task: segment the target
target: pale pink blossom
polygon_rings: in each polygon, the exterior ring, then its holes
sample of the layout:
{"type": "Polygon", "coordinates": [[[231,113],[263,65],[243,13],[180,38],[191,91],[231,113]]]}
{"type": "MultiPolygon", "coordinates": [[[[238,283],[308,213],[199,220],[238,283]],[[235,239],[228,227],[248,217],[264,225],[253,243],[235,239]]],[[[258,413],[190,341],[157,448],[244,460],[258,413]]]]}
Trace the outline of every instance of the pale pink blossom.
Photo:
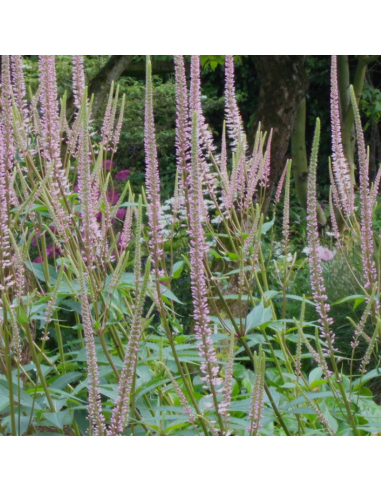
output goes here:
{"type": "Polygon", "coordinates": [[[317,254],[320,259],[325,262],[328,262],[333,260],[336,254],[336,252],[335,251],[331,251],[328,249],[321,246],[318,246],[317,250],[317,254]]]}

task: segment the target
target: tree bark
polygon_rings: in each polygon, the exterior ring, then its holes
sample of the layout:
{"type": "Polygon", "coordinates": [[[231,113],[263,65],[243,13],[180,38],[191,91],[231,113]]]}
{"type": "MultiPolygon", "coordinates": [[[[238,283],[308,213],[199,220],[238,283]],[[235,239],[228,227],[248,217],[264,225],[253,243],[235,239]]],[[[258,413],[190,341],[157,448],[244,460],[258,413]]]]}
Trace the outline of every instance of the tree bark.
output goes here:
{"type": "Polygon", "coordinates": [[[254,63],[260,79],[260,86],[259,103],[256,118],[257,123],[261,122],[262,129],[268,132],[273,128],[273,137],[271,153],[271,162],[270,181],[268,201],[269,202],[272,190],[285,166],[286,155],[300,102],[306,96],[308,89],[308,80],[304,65],[305,55],[278,55],[272,56],[268,55],[260,56],[254,55],[254,63]]]}

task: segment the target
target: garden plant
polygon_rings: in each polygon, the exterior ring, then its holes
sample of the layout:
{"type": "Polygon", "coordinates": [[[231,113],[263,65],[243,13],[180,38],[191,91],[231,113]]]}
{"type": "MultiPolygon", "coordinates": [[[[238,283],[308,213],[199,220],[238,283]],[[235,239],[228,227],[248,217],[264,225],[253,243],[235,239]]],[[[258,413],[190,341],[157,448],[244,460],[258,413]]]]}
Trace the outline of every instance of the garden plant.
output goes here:
{"type": "Polygon", "coordinates": [[[35,90],[26,91],[22,55],[2,55],[1,76],[0,161],[0,435],[7,436],[368,436],[381,434],[380,361],[381,316],[380,311],[381,253],[377,209],[381,171],[370,183],[368,156],[355,89],[349,88],[358,157],[349,163],[343,143],[336,55],[331,61],[331,128],[323,128],[317,118],[306,180],[306,217],[295,226],[290,209],[294,183],[292,159],[282,163],[283,172],[273,193],[270,183],[273,133],[258,127],[254,138],[247,137],[236,97],[233,55],[225,56],[225,110],[221,142],[217,140],[203,113],[199,55],[191,56],[189,78],[183,55],[175,55],[176,141],[176,173],[173,177],[173,198],[163,199],[155,125],[151,58],[147,55],[144,123],[145,187],[131,186],[128,164],[122,169],[115,167],[126,102],[118,86],[112,83],[101,124],[93,117],[94,98],[86,87],[83,55],[72,55],[73,115],[66,112],[69,94],[58,97],[55,55],[39,55],[39,83],[35,90]],[[322,132],[330,132],[331,144],[329,205],[324,213],[318,201],[317,178],[320,168],[319,145],[322,132]],[[292,239],[297,234],[306,241],[303,247],[292,239]],[[323,228],[318,218],[323,214],[327,223],[323,228]]]}

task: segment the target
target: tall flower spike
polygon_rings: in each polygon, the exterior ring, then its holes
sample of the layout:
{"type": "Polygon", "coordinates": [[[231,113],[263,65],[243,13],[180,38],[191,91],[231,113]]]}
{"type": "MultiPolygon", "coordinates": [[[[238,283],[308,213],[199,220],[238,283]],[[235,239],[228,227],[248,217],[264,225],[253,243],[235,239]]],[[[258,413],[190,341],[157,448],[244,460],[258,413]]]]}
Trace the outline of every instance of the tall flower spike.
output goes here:
{"type": "Polygon", "coordinates": [[[9,268],[12,264],[11,259],[11,247],[9,229],[9,206],[10,180],[6,147],[4,142],[3,125],[0,120],[0,292],[13,283],[13,277],[10,273],[9,268]]]}
{"type": "Polygon", "coordinates": [[[230,336],[230,343],[227,364],[226,368],[224,386],[223,390],[224,396],[223,400],[220,404],[219,409],[221,414],[225,419],[227,423],[230,417],[229,410],[231,403],[231,396],[233,384],[234,363],[235,349],[235,333],[232,329],[230,336]]]}
{"type": "Polygon", "coordinates": [[[22,55],[11,55],[12,69],[12,80],[13,92],[16,104],[21,116],[22,116],[25,127],[26,127],[29,119],[29,114],[27,106],[26,96],[26,92],[24,76],[23,67],[22,55]]]}
{"type": "Polygon", "coordinates": [[[118,120],[112,137],[112,144],[111,149],[113,153],[116,153],[118,149],[121,133],[122,128],[124,120],[125,100],[125,93],[122,98],[121,106],[118,120]]]}
{"type": "Polygon", "coordinates": [[[153,106],[152,71],[150,57],[147,55],[147,70],[145,116],[145,150],[146,172],[146,184],[148,203],[148,209],[149,233],[150,237],[149,244],[150,253],[155,267],[155,273],[159,278],[159,267],[163,254],[163,245],[162,228],[160,224],[161,210],[159,168],[156,141],[153,106]]]}
{"type": "Polygon", "coordinates": [[[96,208],[94,202],[94,195],[91,188],[92,181],[89,156],[90,152],[89,145],[89,133],[88,135],[89,119],[88,108],[85,100],[83,100],[79,117],[81,122],[81,129],[79,137],[78,168],[78,193],[81,204],[81,213],[82,217],[81,232],[83,238],[84,248],[83,254],[85,258],[88,267],[95,262],[95,251],[101,235],[96,217],[96,208]]]}
{"type": "Polygon", "coordinates": [[[204,148],[210,153],[215,150],[215,146],[213,142],[213,135],[206,122],[203,114],[201,102],[201,84],[200,63],[200,59],[199,55],[192,55],[191,60],[191,80],[190,103],[190,115],[193,116],[193,112],[196,111],[198,123],[199,139],[203,142],[204,148]]]}
{"type": "Polygon", "coordinates": [[[114,152],[116,152],[119,141],[121,129],[123,121],[124,105],[124,99],[123,97],[121,112],[115,129],[115,123],[118,104],[119,94],[119,85],[117,86],[114,95],[114,82],[111,85],[108,102],[106,108],[101,132],[102,136],[102,145],[105,150],[111,150],[114,152]]]}
{"type": "Polygon", "coordinates": [[[375,263],[373,255],[374,253],[374,241],[373,234],[372,213],[373,207],[371,194],[369,188],[369,161],[366,149],[363,131],[362,129],[361,120],[353,88],[351,86],[350,91],[352,106],[354,114],[357,141],[359,164],[360,188],[361,214],[361,240],[362,246],[361,250],[365,284],[365,288],[371,290],[377,279],[377,275],[375,263]]]}
{"type": "Polygon", "coordinates": [[[270,134],[268,138],[266,149],[264,165],[263,168],[260,182],[260,186],[265,187],[269,186],[269,181],[271,166],[271,147],[273,134],[273,130],[271,128],[270,134]]]}
{"type": "Polygon", "coordinates": [[[12,259],[13,268],[14,274],[14,279],[15,283],[14,294],[15,298],[21,299],[21,298],[25,293],[26,284],[26,280],[25,261],[21,249],[18,244],[14,236],[10,230],[10,234],[11,245],[13,249],[14,253],[12,259]]]}
{"type": "Polygon", "coordinates": [[[191,165],[190,162],[191,158],[190,154],[191,142],[191,134],[189,114],[188,94],[186,76],[183,55],[174,55],[175,67],[176,97],[176,111],[177,115],[176,122],[176,151],[178,171],[180,179],[179,186],[181,195],[186,192],[188,185],[188,177],[191,165]]]}
{"type": "Polygon", "coordinates": [[[238,183],[239,173],[239,169],[241,164],[241,160],[237,160],[237,155],[233,153],[233,162],[232,169],[228,186],[228,190],[226,196],[225,203],[226,211],[229,213],[232,208],[237,195],[238,183]]]}
{"type": "Polygon", "coordinates": [[[283,222],[283,240],[285,255],[287,259],[289,247],[290,223],[290,191],[291,169],[292,163],[288,160],[286,167],[287,171],[286,175],[285,194],[284,199],[283,222]]]}
{"type": "MultiPolygon", "coordinates": [[[[191,60],[191,77],[190,100],[190,118],[193,118],[193,113],[197,112],[198,132],[198,142],[199,164],[201,168],[203,180],[209,194],[213,195],[217,188],[217,181],[216,176],[207,160],[211,156],[215,149],[215,146],[213,142],[213,136],[205,120],[202,109],[201,100],[201,86],[200,63],[200,59],[199,55],[192,55],[191,60]]],[[[208,216],[204,206],[204,210],[202,212],[206,219],[208,216]]],[[[200,203],[202,199],[202,196],[200,196],[200,203]]]]}
{"type": "MultiPolygon", "coordinates": [[[[84,274],[81,265],[79,269],[80,295],[80,299],[82,311],[82,321],[84,330],[87,359],[87,368],[89,380],[88,411],[94,430],[94,435],[104,435],[106,431],[106,427],[104,415],[102,413],[102,409],[101,396],[99,388],[100,383],[95,341],[90,309],[84,274]]],[[[82,260],[80,255],[77,256],[80,263],[82,260]]]]}
{"type": "Polygon", "coordinates": [[[122,435],[127,423],[130,404],[130,399],[138,356],[139,347],[139,343],[142,331],[142,314],[150,270],[150,260],[148,260],[146,266],[144,278],[142,284],[137,292],[136,298],[135,309],[129,335],[129,340],[125,355],[124,361],[119,383],[118,392],[118,396],[115,402],[115,406],[111,418],[111,424],[107,435],[113,436],[122,435]]]}
{"type": "Polygon", "coordinates": [[[236,97],[234,74],[234,55],[226,55],[225,62],[225,77],[226,81],[225,88],[225,110],[228,135],[232,142],[232,149],[235,150],[239,141],[244,137],[244,131],[243,124],[239,109],[237,104],[236,97]]]}
{"type": "Polygon", "coordinates": [[[12,171],[13,167],[15,150],[14,148],[13,125],[12,96],[13,97],[11,81],[10,56],[8,55],[2,55],[1,80],[1,104],[3,120],[3,127],[5,151],[5,157],[8,162],[8,169],[12,171]]]}
{"type": "Polygon", "coordinates": [[[286,175],[288,170],[288,162],[285,167],[279,180],[279,182],[276,191],[274,202],[274,206],[275,206],[279,203],[285,182],[286,175]]]}
{"type": "Polygon", "coordinates": [[[112,114],[112,108],[114,89],[114,81],[111,84],[109,96],[104,115],[101,133],[102,139],[102,146],[106,149],[108,148],[108,144],[110,139],[110,137],[112,130],[111,124],[112,114]]]}
{"type": "Polygon", "coordinates": [[[15,140],[13,120],[13,94],[11,82],[11,78],[10,55],[2,55],[1,80],[1,103],[3,122],[4,144],[5,157],[7,161],[7,167],[9,171],[9,176],[6,178],[10,180],[10,184],[8,188],[9,193],[7,197],[8,206],[11,204],[16,206],[20,205],[14,189],[12,176],[15,160],[15,140]]]}
{"type": "Polygon", "coordinates": [[[131,238],[132,222],[133,213],[133,209],[130,205],[127,210],[126,213],[123,226],[122,232],[120,236],[120,240],[119,245],[122,252],[126,250],[130,242],[131,238]]]}
{"type": "Polygon", "coordinates": [[[185,414],[186,414],[190,423],[190,424],[195,425],[196,421],[194,410],[191,408],[183,391],[172,374],[168,367],[163,364],[162,362],[162,364],[172,383],[174,389],[178,397],[185,414]]]}
{"type": "Polygon", "coordinates": [[[340,204],[344,214],[347,216],[353,215],[355,209],[354,200],[354,195],[353,186],[351,180],[349,165],[345,157],[342,144],[341,129],[341,123],[339,99],[339,94],[337,68],[337,56],[332,54],[331,77],[331,113],[332,135],[332,149],[333,153],[332,158],[333,172],[340,200],[340,204]]]}
{"type": "Polygon", "coordinates": [[[224,195],[228,189],[229,185],[229,180],[227,167],[228,161],[227,153],[226,134],[226,123],[224,122],[223,126],[222,141],[221,146],[220,169],[223,187],[222,191],[223,195],[224,197],[224,195]]]}
{"type": "Polygon", "coordinates": [[[324,339],[326,339],[331,347],[333,344],[334,336],[331,332],[330,327],[332,320],[329,316],[330,307],[327,301],[327,296],[325,292],[323,273],[319,251],[320,244],[318,232],[317,211],[316,182],[317,166],[320,137],[320,120],[317,119],[312,151],[308,182],[307,199],[307,233],[309,252],[309,259],[311,283],[312,292],[317,312],[320,318],[320,330],[324,339]]]}
{"type": "Polygon", "coordinates": [[[49,194],[52,205],[52,212],[60,235],[63,241],[67,241],[67,233],[69,218],[61,202],[62,195],[67,192],[69,186],[66,174],[63,168],[61,158],[60,151],[61,143],[59,106],[57,92],[57,81],[54,55],[39,55],[39,61],[40,81],[41,123],[41,130],[40,145],[42,149],[42,155],[45,161],[45,175],[53,165],[51,184],[49,194]]]}
{"type": "Polygon", "coordinates": [[[265,160],[263,154],[263,136],[261,132],[259,127],[256,134],[252,157],[250,161],[249,166],[247,185],[245,203],[245,207],[248,208],[251,206],[259,181],[263,173],[263,169],[265,164],[265,160]]]}
{"type": "Polygon", "coordinates": [[[40,82],[41,93],[40,97],[42,117],[41,119],[42,131],[41,141],[43,152],[43,156],[49,166],[50,162],[54,162],[53,176],[56,188],[55,195],[60,195],[60,190],[65,190],[68,186],[68,181],[62,166],[60,151],[61,138],[60,135],[60,121],[59,106],[57,90],[57,81],[54,55],[40,55],[39,60],[40,82]]]}
{"type": "Polygon", "coordinates": [[[250,420],[250,425],[248,431],[250,436],[257,436],[260,428],[260,424],[264,405],[264,396],[265,374],[265,356],[263,352],[262,347],[260,347],[259,354],[255,354],[254,359],[255,380],[254,382],[251,403],[249,416],[250,420]]]}
{"type": "Polygon", "coordinates": [[[228,212],[232,208],[235,201],[239,201],[242,207],[242,203],[245,198],[245,188],[246,166],[246,162],[245,147],[246,139],[244,138],[239,141],[236,153],[233,158],[233,167],[230,181],[228,194],[226,202],[226,208],[228,212]]]}
{"type": "Polygon", "coordinates": [[[372,205],[374,206],[376,203],[378,195],[379,195],[381,178],[381,165],[378,170],[375,178],[374,183],[372,190],[372,205]]]}
{"type": "Polygon", "coordinates": [[[207,290],[204,266],[204,257],[208,249],[205,240],[204,232],[199,211],[199,189],[200,183],[198,147],[198,125],[197,118],[198,116],[195,110],[193,118],[192,133],[192,168],[189,199],[190,229],[190,263],[191,287],[194,310],[195,328],[196,337],[198,341],[198,350],[202,361],[201,365],[202,379],[205,384],[205,388],[211,392],[208,397],[214,399],[210,406],[215,408],[217,414],[220,418],[217,396],[217,392],[222,382],[219,376],[219,368],[215,349],[211,338],[212,334],[207,297],[207,290]]]}
{"type": "Polygon", "coordinates": [[[77,109],[80,109],[84,92],[85,86],[84,58],[83,55],[73,55],[72,63],[73,65],[72,79],[73,81],[73,87],[74,103],[77,109]]]}
{"type": "Polygon", "coordinates": [[[331,185],[329,201],[330,213],[332,227],[336,240],[340,242],[340,233],[338,225],[336,216],[335,209],[340,211],[340,206],[337,188],[334,180],[331,163],[329,166],[329,172],[331,185]]]}

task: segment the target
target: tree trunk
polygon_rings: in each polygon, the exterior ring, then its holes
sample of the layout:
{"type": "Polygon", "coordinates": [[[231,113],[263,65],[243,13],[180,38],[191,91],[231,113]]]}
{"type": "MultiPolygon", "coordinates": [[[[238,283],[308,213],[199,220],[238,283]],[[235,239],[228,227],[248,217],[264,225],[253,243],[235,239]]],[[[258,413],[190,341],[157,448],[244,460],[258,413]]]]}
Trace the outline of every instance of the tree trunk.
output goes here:
{"type": "Polygon", "coordinates": [[[273,137],[271,153],[271,160],[270,183],[267,203],[268,207],[272,190],[285,166],[286,154],[288,150],[291,136],[300,102],[306,95],[308,90],[308,79],[304,68],[305,55],[278,55],[272,56],[268,55],[260,56],[254,55],[254,63],[260,79],[260,88],[259,103],[256,117],[257,123],[261,122],[262,129],[268,132],[273,128],[273,137]]]}

